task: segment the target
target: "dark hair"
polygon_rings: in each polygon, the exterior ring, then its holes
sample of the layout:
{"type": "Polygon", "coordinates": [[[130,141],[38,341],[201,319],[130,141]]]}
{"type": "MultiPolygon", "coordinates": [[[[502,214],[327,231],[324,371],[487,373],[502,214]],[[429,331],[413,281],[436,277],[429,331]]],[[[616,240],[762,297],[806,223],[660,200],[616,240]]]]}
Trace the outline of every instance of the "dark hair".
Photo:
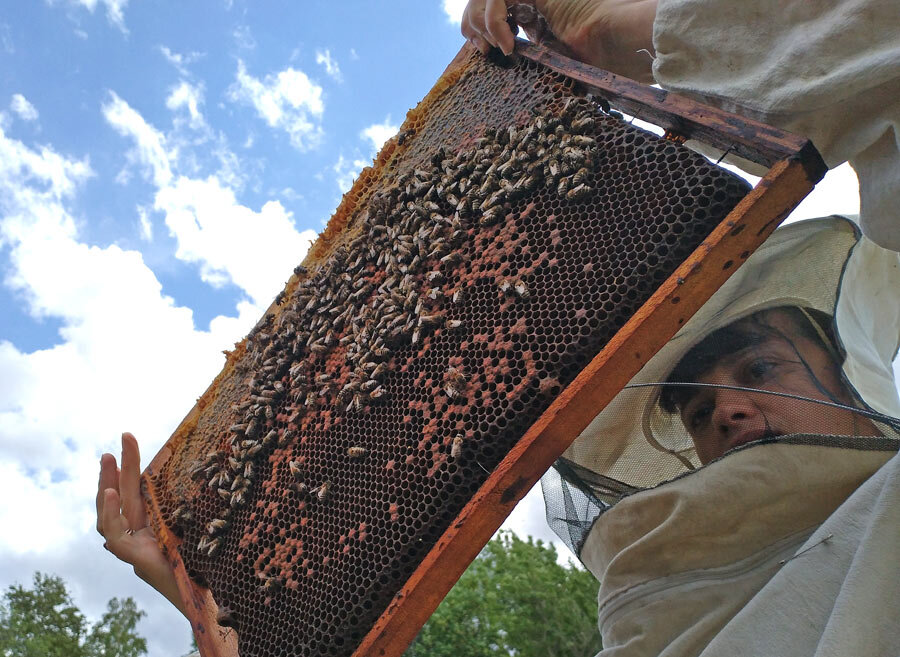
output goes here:
{"type": "MultiPolygon", "coordinates": [[[[775,311],[784,312],[790,317],[800,336],[814,341],[830,353],[834,353],[835,345],[832,316],[824,312],[808,308],[801,309],[794,306],[780,306],[755,313],[713,332],[692,348],[677,364],[667,379],[667,383],[692,383],[712,369],[722,358],[746,348],[764,343],[773,337],[785,337],[781,331],[766,322],[765,314],[775,311]],[[823,341],[823,332],[830,344],[823,341]],[[818,326],[813,326],[809,318],[818,326]]],[[[660,395],[659,406],[668,413],[676,413],[696,394],[696,388],[689,386],[664,386],[660,395]]]]}

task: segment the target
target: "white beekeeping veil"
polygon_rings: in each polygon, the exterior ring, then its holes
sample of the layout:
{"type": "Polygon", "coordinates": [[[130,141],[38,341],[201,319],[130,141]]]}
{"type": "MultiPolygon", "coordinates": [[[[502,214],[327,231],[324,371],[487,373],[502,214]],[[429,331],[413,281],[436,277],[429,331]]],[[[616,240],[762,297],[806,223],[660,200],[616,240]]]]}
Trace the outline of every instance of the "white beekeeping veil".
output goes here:
{"type": "MultiPolygon", "coordinates": [[[[665,389],[674,389],[669,377],[690,351],[720,329],[775,308],[796,308],[834,358],[835,374],[847,396],[839,399],[830,392],[821,408],[855,407],[858,411],[838,411],[860,417],[868,435],[896,436],[900,406],[892,368],[900,337],[900,254],[880,248],[863,237],[855,224],[841,216],[795,223],[778,229],[667,344],[640,371],[621,393],[596,417],[542,480],[549,524],[577,554],[595,519],[622,497],[688,473],[702,465],[680,414],[672,411],[665,389]]],[[[809,428],[799,432],[811,434],[840,433],[823,431],[812,404],[798,399],[794,429],[809,418],[809,428]]]]}

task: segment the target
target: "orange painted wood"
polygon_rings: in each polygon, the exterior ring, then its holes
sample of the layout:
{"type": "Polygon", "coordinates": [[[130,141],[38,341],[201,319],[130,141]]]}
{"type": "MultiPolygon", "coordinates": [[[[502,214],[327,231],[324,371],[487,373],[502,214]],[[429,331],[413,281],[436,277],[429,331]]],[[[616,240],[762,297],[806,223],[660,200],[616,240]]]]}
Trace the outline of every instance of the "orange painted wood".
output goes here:
{"type": "Polygon", "coordinates": [[[571,59],[549,49],[517,38],[515,55],[526,57],[585,85],[587,91],[600,95],[616,107],[631,115],[652,123],[685,138],[698,140],[767,167],[784,158],[799,157],[810,167],[809,176],[815,183],[825,175],[826,167],[808,139],[720,109],[700,104],[688,98],[643,84],[571,59]]]}

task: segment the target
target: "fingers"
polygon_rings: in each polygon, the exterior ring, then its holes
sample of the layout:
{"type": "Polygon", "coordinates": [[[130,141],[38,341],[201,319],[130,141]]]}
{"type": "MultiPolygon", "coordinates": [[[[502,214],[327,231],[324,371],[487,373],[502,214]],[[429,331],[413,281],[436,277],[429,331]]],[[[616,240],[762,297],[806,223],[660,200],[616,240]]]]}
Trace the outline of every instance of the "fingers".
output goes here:
{"type": "Polygon", "coordinates": [[[500,47],[507,54],[511,53],[514,46],[514,38],[506,20],[507,11],[505,0],[470,0],[464,12],[461,22],[462,35],[484,54],[487,54],[492,46],[500,47]]]}
{"type": "Polygon", "coordinates": [[[510,55],[515,47],[514,36],[509,25],[506,21],[507,15],[507,6],[505,0],[487,0],[484,16],[484,23],[491,43],[501,49],[505,55],[510,55]]]}
{"type": "Polygon", "coordinates": [[[119,475],[115,457],[109,453],[101,455],[100,466],[100,471],[96,501],[97,517],[97,523],[96,527],[98,532],[103,536],[102,514],[102,510],[104,506],[104,494],[107,489],[112,489],[118,492],[119,484],[119,475]]]}
{"type": "Polygon", "coordinates": [[[121,498],[122,510],[129,528],[136,530],[146,527],[148,523],[146,513],[140,491],[140,455],[137,441],[131,433],[122,433],[122,457],[121,472],[119,478],[119,494],[121,498]]]}
{"type": "Polygon", "coordinates": [[[131,563],[129,545],[131,538],[126,532],[128,528],[126,519],[120,512],[120,501],[119,494],[111,487],[101,492],[102,501],[101,505],[100,520],[102,524],[102,532],[106,539],[106,548],[120,559],[131,563]]]}

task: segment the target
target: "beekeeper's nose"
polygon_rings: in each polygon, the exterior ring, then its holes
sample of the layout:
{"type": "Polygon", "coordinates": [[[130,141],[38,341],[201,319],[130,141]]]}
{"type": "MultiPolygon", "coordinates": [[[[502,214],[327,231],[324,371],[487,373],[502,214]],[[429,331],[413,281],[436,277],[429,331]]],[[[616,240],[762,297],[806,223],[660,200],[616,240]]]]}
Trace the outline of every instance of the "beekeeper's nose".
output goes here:
{"type": "Polygon", "coordinates": [[[713,425],[720,433],[728,435],[736,429],[756,424],[762,413],[758,407],[756,401],[743,391],[724,389],[716,390],[715,406],[712,416],[713,425]]]}

